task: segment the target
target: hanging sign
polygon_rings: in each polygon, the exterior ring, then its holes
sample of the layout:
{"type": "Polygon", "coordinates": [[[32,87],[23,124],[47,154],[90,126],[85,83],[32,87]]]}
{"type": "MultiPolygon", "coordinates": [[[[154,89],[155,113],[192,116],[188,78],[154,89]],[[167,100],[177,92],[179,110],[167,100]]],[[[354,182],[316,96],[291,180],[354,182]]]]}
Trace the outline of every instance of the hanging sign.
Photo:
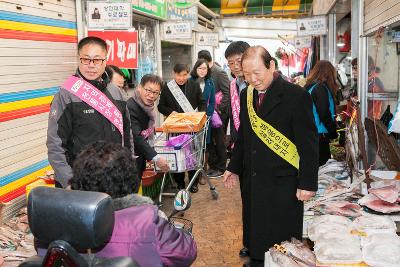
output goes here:
{"type": "Polygon", "coordinates": [[[327,20],[325,16],[316,16],[314,17],[301,19],[297,19],[297,36],[322,35],[325,35],[327,32],[327,20]]]}
{"type": "Polygon", "coordinates": [[[303,48],[307,48],[311,47],[311,40],[312,40],[311,36],[306,36],[308,37],[298,37],[294,39],[294,44],[295,48],[299,49],[303,48]]]}
{"type": "Polygon", "coordinates": [[[135,31],[88,31],[88,36],[95,36],[100,38],[106,41],[108,47],[107,56],[107,64],[113,65],[117,66],[121,68],[129,68],[134,69],[138,67],[138,33],[135,31]]]}
{"type": "Polygon", "coordinates": [[[219,37],[218,33],[203,33],[199,32],[195,35],[197,36],[196,39],[197,44],[203,46],[211,46],[218,47],[219,43],[219,37]]]}
{"type": "Polygon", "coordinates": [[[88,29],[127,29],[132,27],[131,11],[131,7],[130,3],[126,2],[87,2],[87,13],[88,29]]]}
{"type": "Polygon", "coordinates": [[[198,7],[196,6],[189,7],[185,8],[181,8],[178,4],[179,3],[172,4],[174,3],[167,3],[167,16],[168,20],[179,20],[190,21],[191,23],[192,28],[196,27],[198,23],[198,7]]]}
{"type": "Polygon", "coordinates": [[[163,29],[164,37],[165,40],[186,39],[191,39],[192,37],[192,32],[191,23],[189,22],[165,22],[161,25],[163,25],[163,29]]]}

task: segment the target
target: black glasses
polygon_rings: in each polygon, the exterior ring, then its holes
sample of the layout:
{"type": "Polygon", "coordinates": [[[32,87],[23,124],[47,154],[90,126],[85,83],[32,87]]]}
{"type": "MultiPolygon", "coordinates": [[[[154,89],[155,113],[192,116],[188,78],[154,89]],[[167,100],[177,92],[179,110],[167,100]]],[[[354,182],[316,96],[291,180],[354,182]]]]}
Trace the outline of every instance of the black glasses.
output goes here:
{"type": "Polygon", "coordinates": [[[85,65],[89,65],[92,61],[94,65],[100,65],[107,59],[100,59],[94,58],[96,59],[84,58],[80,58],[80,62],[85,65]]]}
{"type": "Polygon", "coordinates": [[[143,88],[146,94],[149,95],[151,94],[157,97],[159,96],[161,92],[156,92],[146,88],[143,88]]]}

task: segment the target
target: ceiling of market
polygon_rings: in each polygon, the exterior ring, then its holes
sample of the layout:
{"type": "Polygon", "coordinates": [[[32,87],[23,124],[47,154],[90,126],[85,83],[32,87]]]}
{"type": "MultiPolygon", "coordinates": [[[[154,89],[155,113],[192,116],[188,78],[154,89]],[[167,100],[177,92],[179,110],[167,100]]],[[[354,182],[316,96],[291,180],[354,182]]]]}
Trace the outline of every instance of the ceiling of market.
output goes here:
{"type": "Polygon", "coordinates": [[[263,17],[275,17],[296,18],[300,16],[306,16],[310,14],[313,0],[200,0],[201,3],[222,17],[240,16],[263,17]]]}

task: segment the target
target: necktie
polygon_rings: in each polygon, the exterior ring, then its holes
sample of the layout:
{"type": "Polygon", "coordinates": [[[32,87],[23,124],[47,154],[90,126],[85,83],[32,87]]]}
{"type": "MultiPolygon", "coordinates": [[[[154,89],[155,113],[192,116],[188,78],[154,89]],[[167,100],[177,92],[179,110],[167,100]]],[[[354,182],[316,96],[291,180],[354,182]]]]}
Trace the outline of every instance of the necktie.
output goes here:
{"type": "Polygon", "coordinates": [[[257,106],[257,110],[259,109],[262,103],[265,96],[265,93],[258,93],[258,99],[257,106]]]}

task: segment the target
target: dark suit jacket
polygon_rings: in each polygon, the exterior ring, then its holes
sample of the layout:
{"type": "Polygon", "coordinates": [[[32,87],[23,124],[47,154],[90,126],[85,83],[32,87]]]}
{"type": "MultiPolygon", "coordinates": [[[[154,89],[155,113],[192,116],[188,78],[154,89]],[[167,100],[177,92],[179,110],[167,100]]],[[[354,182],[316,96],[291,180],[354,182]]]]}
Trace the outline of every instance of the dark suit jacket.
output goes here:
{"type": "MultiPolygon", "coordinates": [[[[206,111],[206,104],[199,84],[189,78],[185,87],[181,88],[184,94],[194,109],[198,108],[198,111],[206,111]]],[[[167,85],[167,83],[165,83],[162,88],[161,94],[159,102],[158,107],[159,112],[165,116],[169,116],[173,111],[180,113],[184,112],[181,107],[172,94],[167,85]]]]}
{"type": "MultiPolygon", "coordinates": [[[[241,92],[240,103],[241,107],[240,116],[240,124],[237,141],[233,150],[232,157],[227,169],[234,173],[242,175],[241,185],[245,215],[249,219],[250,230],[248,247],[255,259],[263,259],[265,251],[275,244],[293,237],[302,238],[303,203],[297,200],[296,193],[297,188],[313,191],[317,191],[318,153],[318,137],[312,111],[312,102],[309,93],[299,86],[289,83],[278,76],[267,91],[263,102],[257,112],[258,116],[282,133],[296,145],[300,158],[299,171],[276,154],[261,141],[251,128],[247,106],[247,89],[241,92]]],[[[255,107],[259,96],[254,92],[253,106],[255,107]]]]}
{"type": "Polygon", "coordinates": [[[147,141],[140,133],[144,130],[148,128],[149,117],[143,109],[136,102],[132,97],[127,102],[127,107],[130,113],[131,127],[134,141],[134,145],[135,155],[139,157],[136,159],[137,164],[139,177],[141,177],[144,170],[145,170],[145,166],[146,160],[150,160],[154,158],[158,153],[149,145],[147,141]]]}
{"type": "Polygon", "coordinates": [[[223,118],[221,119],[225,120],[227,119],[229,115],[230,99],[230,82],[227,73],[221,68],[214,63],[214,64],[211,69],[211,77],[213,81],[215,88],[215,93],[217,93],[221,91],[223,93],[223,97],[221,103],[217,106],[217,110],[219,110],[220,111],[223,118]]]}

